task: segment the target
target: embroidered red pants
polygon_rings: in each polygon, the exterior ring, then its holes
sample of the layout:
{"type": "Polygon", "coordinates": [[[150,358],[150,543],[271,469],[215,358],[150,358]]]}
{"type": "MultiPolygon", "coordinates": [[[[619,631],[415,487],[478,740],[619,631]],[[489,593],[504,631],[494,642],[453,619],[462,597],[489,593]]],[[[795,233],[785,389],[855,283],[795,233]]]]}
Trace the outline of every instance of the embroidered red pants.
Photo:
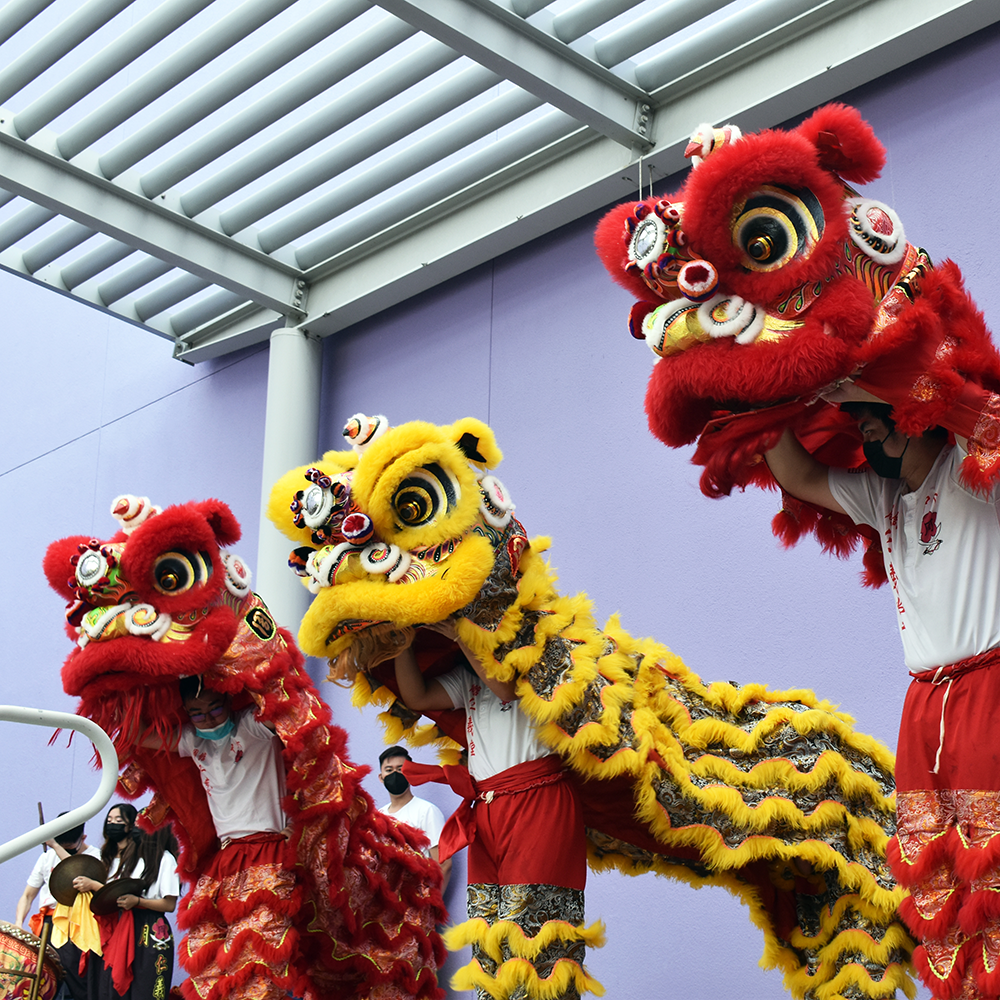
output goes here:
{"type": "Polygon", "coordinates": [[[907,693],[901,724],[897,764],[897,836],[889,847],[889,861],[897,881],[911,892],[899,911],[920,944],[913,960],[926,986],[941,1000],[973,1000],[1000,997],[1000,832],[1000,729],[996,720],[1000,691],[1000,651],[995,651],[916,676],[907,693]]]}

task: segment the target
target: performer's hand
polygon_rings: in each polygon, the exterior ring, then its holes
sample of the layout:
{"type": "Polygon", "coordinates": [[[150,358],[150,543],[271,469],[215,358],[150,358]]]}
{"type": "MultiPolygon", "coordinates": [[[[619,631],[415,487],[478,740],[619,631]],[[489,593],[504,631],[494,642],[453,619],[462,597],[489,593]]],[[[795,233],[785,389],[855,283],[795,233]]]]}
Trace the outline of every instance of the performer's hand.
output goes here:
{"type": "Polygon", "coordinates": [[[103,884],[95,880],[85,876],[77,876],[73,881],[73,887],[78,892],[95,892],[103,888],[103,884]]]}
{"type": "Polygon", "coordinates": [[[120,909],[126,910],[130,910],[139,905],[139,896],[132,894],[124,894],[117,899],[117,904],[120,909]]]}
{"type": "Polygon", "coordinates": [[[426,628],[436,632],[455,642],[459,642],[456,625],[453,620],[448,619],[440,622],[425,625],[426,628]]]}
{"type": "Polygon", "coordinates": [[[834,383],[832,387],[820,393],[821,398],[832,405],[838,405],[845,402],[862,402],[885,403],[886,401],[874,395],[856,384],[853,379],[847,378],[834,383]]]}

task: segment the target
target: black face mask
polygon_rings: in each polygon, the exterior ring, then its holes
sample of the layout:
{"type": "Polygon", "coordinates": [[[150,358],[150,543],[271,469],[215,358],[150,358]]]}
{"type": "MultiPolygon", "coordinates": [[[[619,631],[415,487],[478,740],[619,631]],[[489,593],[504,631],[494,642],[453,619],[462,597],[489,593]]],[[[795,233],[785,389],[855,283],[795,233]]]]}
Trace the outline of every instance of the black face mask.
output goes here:
{"type": "Polygon", "coordinates": [[[128,834],[126,824],[122,823],[116,823],[108,821],[104,826],[104,835],[105,839],[113,843],[118,843],[124,839],[128,834]]]}
{"type": "Polygon", "coordinates": [[[902,478],[901,472],[902,460],[910,443],[908,438],[902,454],[897,457],[889,457],[884,450],[884,443],[893,432],[890,431],[885,438],[880,441],[864,442],[862,447],[866,459],[869,465],[876,474],[883,478],[892,479],[898,479],[902,478]]]}
{"type": "Polygon", "coordinates": [[[392,772],[385,776],[384,780],[384,784],[387,790],[393,795],[402,795],[409,787],[409,782],[402,773],[398,772],[392,772]]]}

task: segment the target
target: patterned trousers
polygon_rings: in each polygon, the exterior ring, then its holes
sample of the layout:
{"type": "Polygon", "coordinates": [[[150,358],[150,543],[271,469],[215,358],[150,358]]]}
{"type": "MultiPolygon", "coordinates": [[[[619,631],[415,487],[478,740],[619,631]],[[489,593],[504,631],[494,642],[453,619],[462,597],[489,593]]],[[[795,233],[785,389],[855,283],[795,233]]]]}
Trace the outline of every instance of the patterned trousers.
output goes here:
{"type": "MultiPolygon", "coordinates": [[[[505,885],[469,884],[468,889],[468,914],[470,919],[481,918],[494,928],[501,921],[509,921],[518,926],[526,939],[535,939],[548,921],[557,920],[576,927],[584,921],[584,890],[539,884],[505,885]]],[[[551,979],[559,960],[568,960],[581,968],[584,963],[586,944],[580,936],[568,939],[558,938],[532,955],[529,960],[539,979],[551,979]]],[[[473,942],[473,956],[484,972],[495,979],[499,967],[515,958],[527,958],[527,948],[512,946],[512,937],[506,936],[491,947],[480,942],[473,942]]],[[[580,996],[575,980],[571,980],[559,995],[559,1000],[579,1000],[580,996]]],[[[511,1000],[527,1000],[531,995],[526,984],[521,983],[505,996],[511,1000]]],[[[476,987],[477,1000],[489,1000],[494,995],[482,987],[476,987]]]]}

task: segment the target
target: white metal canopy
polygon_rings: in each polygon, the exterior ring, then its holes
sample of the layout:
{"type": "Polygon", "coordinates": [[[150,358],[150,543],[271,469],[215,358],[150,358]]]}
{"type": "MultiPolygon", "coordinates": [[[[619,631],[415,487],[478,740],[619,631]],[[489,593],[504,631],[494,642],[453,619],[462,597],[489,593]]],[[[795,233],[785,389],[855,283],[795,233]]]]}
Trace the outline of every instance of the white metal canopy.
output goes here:
{"type": "Polygon", "coordinates": [[[793,116],[1000,19],[1000,4],[985,0],[384,0],[10,0],[0,10],[0,265],[171,340],[176,357],[194,362],[266,340],[280,326],[324,337],[637,189],[640,156],[646,181],[678,170],[689,133],[703,120],[756,129],[793,116]]]}

